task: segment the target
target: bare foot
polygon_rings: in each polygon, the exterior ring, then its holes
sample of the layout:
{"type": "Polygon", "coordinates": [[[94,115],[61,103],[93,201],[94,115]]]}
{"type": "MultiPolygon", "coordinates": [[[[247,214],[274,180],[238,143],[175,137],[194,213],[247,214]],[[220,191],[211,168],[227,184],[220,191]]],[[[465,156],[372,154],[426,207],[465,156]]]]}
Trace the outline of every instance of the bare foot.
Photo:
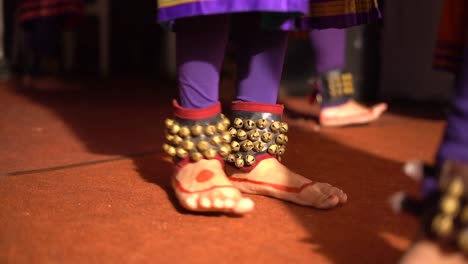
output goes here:
{"type": "Polygon", "coordinates": [[[321,110],[320,117],[320,121],[321,125],[326,126],[341,126],[362,124],[366,124],[374,121],[378,119],[381,115],[387,108],[387,104],[383,103],[378,104],[371,107],[370,108],[358,103],[354,100],[350,100],[343,104],[333,107],[328,107],[321,110]]]}
{"type": "Polygon", "coordinates": [[[243,192],[253,194],[257,194],[269,196],[303,205],[310,206],[322,209],[326,209],[334,207],[347,201],[347,195],[341,190],[326,183],[313,182],[306,178],[289,170],[276,159],[271,158],[261,161],[250,173],[242,173],[233,170],[230,178],[233,185],[243,192]]]}
{"type": "Polygon", "coordinates": [[[336,106],[321,109],[320,104],[316,102],[312,102],[309,97],[291,97],[283,97],[281,101],[289,112],[296,116],[299,121],[295,120],[288,122],[292,125],[307,128],[315,128],[316,124],[315,120],[314,120],[309,117],[318,117],[319,123],[323,126],[327,126],[334,127],[351,125],[366,124],[377,120],[387,108],[387,104],[383,103],[378,104],[371,107],[367,107],[359,103],[354,100],[350,100],[343,104],[336,106]]]}
{"type": "Polygon", "coordinates": [[[254,209],[254,202],[248,198],[243,198],[239,190],[234,187],[226,176],[221,164],[218,160],[201,160],[194,163],[190,163],[186,165],[178,171],[173,179],[173,187],[177,197],[183,207],[191,211],[208,212],[223,212],[239,214],[244,214],[254,209]]]}
{"type": "Polygon", "coordinates": [[[429,241],[419,241],[411,248],[407,252],[401,260],[400,264],[464,264],[468,263],[468,261],[463,254],[459,253],[448,253],[442,252],[438,245],[436,243],[429,241]]]}

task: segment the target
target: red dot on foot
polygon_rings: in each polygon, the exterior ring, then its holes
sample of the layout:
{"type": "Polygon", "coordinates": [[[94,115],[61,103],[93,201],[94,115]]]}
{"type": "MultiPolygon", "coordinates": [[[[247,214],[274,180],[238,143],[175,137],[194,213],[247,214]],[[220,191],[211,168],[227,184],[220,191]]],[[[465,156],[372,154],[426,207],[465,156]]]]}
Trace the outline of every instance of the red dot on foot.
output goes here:
{"type": "Polygon", "coordinates": [[[200,172],[199,173],[196,177],[196,181],[201,183],[204,182],[209,181],[212,177],[213,179],[214,173],[212,171],[208,170],[205,169],[200,172]]]}

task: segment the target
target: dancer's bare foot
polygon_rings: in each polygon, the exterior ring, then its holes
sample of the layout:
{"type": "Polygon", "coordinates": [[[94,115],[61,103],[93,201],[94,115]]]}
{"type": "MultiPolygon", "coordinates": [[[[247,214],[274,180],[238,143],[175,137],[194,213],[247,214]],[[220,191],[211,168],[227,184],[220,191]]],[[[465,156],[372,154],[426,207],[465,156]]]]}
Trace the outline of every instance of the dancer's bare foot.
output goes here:
{"type": "Polygon", "coordinates": [[[347,201],[347,195],[341,190],[326,183],[313,182],[306,178],[289,170],[276,159],[271,158],[261,161],[250,173],[244,173],[233,170],[229,171],[231,183],[241,191],[247,193],[265,195],[292,202],[303,205],[310,206],[322,209],[326,209],[334,207],[347,201]]]}
{"type": "Polygon", "coordinates": [[[173,186],[177,197],[183,207],[191,211],[208,212],[223,212],[239,214],[244,214],[253,210],[254,204],[251,199],[242,197],[240,191],[233,186],[228,179],[219,161],[217,160],[201,160],[194,163],[190,163],[186,165],[177,172],[173,179],[173,186]]]}
{"type": "Polygon", "coordinates": [[[350,100],[345,103],[340,105],[331,107],[327,107],[321,110],[320,115],[320,124],[323,126],[345,126],[350,125],[365,124],[370,123],[378,119],[387,108],[387,104],[383,103],[378,104],[371,107],[367,107],[359,103],[354,100],[350,100]]]}
{"type": "MultiPolygon", "coordinates": [[[[321,108],[318,102],[313,102],[307,97],[284,97],[281,101],[289,112],[297,116],[308,117],[318,117],[319,123],[323,126],[335,127],[351,125],[365,124],[373,122],[380,118],[383,112],[387,111],[387,104],[382,103],[369,107],[359,103],[352,99],[343,104],[324,108],[321,108]]],[[[313,119],[302,119],[301,123],[288,121],[293,125],[315,127],[316,123],[313,119]]]]}
{"type": "Polygon", "coordinates": [[[408,251],[401,260],[400,264],[464,264],[468,263],[468,261],[463,254],[459,253],[451,253],[443,252],[437,244],[433,242],[429,241],[419,241],[410,249],[408,251]]]}

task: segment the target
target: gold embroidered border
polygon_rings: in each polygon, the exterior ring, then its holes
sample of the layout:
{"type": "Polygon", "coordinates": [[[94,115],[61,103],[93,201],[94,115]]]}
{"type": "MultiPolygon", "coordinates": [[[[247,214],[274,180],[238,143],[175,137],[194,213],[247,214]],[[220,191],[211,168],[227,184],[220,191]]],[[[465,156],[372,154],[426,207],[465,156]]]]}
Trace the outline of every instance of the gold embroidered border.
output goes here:
{"type": "Polygon", "coordinates": [[[158,8],[163,8],[170,7],[183,4],[195,2],[210,1],[208,0],[158,0],[158,8]]]}
{"type": "Polygon", "coordinates": [[[377,8],[378,6],[377,0],[343,0],[341,1],[337,1],[322,3],[311,3],[310,7],[310,11],[308,16],[312,17],[327,16],[334,16],[350,14],[357,13],[366,13],[373,9],[377,8]]]}

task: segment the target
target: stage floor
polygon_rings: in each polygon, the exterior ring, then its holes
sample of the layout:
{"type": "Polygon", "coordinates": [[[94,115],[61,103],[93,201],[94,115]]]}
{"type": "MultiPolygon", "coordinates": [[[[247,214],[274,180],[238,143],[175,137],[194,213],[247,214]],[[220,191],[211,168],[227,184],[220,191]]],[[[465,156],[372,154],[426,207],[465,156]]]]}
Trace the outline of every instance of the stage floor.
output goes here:
{"type": "Polygon", "coordinates": [[[250,196],[256,204],[255,211],[243,217],[231,217],[213,214],[195,215],[180,209],[170,188],[171,167],[161,149],[164,140],[163,121],[171,113],[170,102],[176,86],[171,82],[116,80],[85,82],[83,90],[58,93],[18,92],[14,83],[0,83],[0,263],[301,263],[343,263],[376,264],[395,263],[418,232],[418,221],[409,216],[393,214],[388,204],[389,195],[401,190],[417,193],[417,184],[402,174],[402,166],[405,161],[416,159],[431,161],[443,131],[444,121],[439,118],[429,118],[420,113],[433,113],[434,109],[409,108],[390,105],[390,111],[372,125],[308,132],[292,128],[289,134],[290,143],[283,162],[295,170],[316,181],[326,181],[342,188],[348,193],[349,203],[335,210],[321,211],[262,196],[250,196]]]}

